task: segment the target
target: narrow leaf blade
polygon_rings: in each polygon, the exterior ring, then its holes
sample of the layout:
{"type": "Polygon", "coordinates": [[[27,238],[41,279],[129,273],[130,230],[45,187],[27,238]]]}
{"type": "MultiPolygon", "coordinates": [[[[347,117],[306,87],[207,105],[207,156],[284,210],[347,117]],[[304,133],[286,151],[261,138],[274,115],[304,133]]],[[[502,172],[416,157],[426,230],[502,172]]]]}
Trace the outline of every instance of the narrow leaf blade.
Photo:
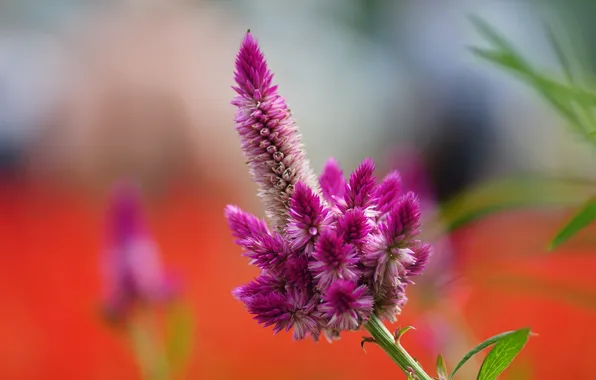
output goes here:
{"type": "Polygon", "coordinates": [[[491,213],[513,208],[556,206],[576,206],[579,199],[586,199],[594,194],[595,188],[594,183],[556,179],[547,179],[528,176],[524,178],[516,178],[487,181],[468,190],[442,205],[440,221],[449,232],[466,225],[491,213]]]}
{"type": "Polygon", "coordinates": [[[549,248],[553,250],[569,239],[596,219],[596,197],[594,197],[589,200],[575,216],[560,230],[552,241],[549,248]]]}
{"type": "Polygon", "coordinates": [[[194,325],[194,321],[192,312],[186,305],[178,304],[172,307],[169,313],[166,323],[167,334],[166,339],[166,353],[173,371],[178,372],[182,371],[190,356],[193,347],[194,325]]]}
{"type": "Polygon", "coordinates": [[[436,362],[438,379],[441,380],[447,380],[448,378],[448,374],[446,366],[443,358],[440,354],[437,359],[437,364],[436,362]]]}
{"type": "Polygon", "coordinates": [[[400,343],[399,342],[401,338],[407,331],[411,330],[415,330],[416,329],[412,326],[406,326],[402,328],[399,328],[394,334],[394,336],[396,343],[400,343]]]}
{"type": "Polygon", "coordinates": [[[545,23],[545,28],[551,47],[555,53],[561,67],[566,78],[569,83],[574,83],[574,78],[570,63],[568,58],[564,51],[564,50],[552,27],[545,23]]]}
{"type": "Polygon", "coordinates": [[[576,79],[572,70],[571,60],[577,61],[565,53],[562,44],[550,26],[546,26],[548,38],[562,68],[567,84],[559,83],[548,76],[537,71],[497,30],[484,20],[478,17],[470,17],[471,22],[478,33],[490,43],[490,48],[472,48],[471,50],[476,56],[494,64],[518,77],[529,85],[536,92],[546,100],[560,115],[566,119],[574,131],[590,142],[596,144],[596,139],[591,135],[596,129],[596,118],[593,114],[593,109],[595,105],[595,94],[574,84],[576,79]]]}
{"type": "Polygon", "coordinates": [[[486,357],[482,365],[478,375],[477,380],[494,380],[507,368],[522,349],[528,341],[530,330],[527,328],[516,331],[498,341],[495,346],[486,357]]]}
{"type": "Polygon", "coordinates": [[[493,27],[486,21],[480,17],[472,15],[468,17],[470,21],[480,35],[481,35],[488,41],[494,45],[494,46],[503,50],[510,50],[510,46],[507,40],[493,27]]]}
{"type": "Polygon", "coordinates": [[[502,333],[494,336],[484,341],[475,347],[464,356],[456,366],[453,370],[449,378],[450,380],[460,368],[473,356],[484,349],[496,343],[502,339],[515,333],[521,330],[511,331],[502,333]]]}

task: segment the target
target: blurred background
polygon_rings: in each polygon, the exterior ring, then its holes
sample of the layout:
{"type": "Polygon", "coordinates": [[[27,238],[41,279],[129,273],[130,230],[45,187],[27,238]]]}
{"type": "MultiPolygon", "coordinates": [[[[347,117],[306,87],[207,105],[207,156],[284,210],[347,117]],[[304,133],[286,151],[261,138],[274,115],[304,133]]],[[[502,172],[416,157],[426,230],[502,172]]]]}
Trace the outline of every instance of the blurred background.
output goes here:
{"type": "MultiPolygon", "coordinates": [[[[554,253],[546,252],[548,240],[596,187],[592,147],[569,132],[562,119],[525,85],[472,55],[467,48],[484,43],[467,18],[470,14],[481,16],[502,32],[538,66],[556,75],[557,63],[543,29],[544,21],[552,22],[576,38],[590,70],[596,69],[596,49],[587,44],[596,33],[592,19],[595,9],[589,2],[514,2],[482,0],[277,0],[143,0],[18,0],[0,2],[0,337],[0,379],[135,379],[141,376],[125,339],[102,319],[99,259],[105,243],[105,217],[110,189],[117,180],[128,179],[140,183],[149,228],[165,265],[180,280],[181,300],[192,310],[192,351],[179,379],[354,379],[404,376],[377,347],[360,348],[361,333],[345,334],[340,342],[292,342],[290,334],[275,335],[260,327],[229,292],[257,274],[234,244],[222,215],[225,204],[234,203],[259,215],[263,213],[243,161],[233,123],[233,63],[245,29],[252,29],[298,122],[312,164],[318,173],[329,156],[337,158],[347,173],[367,156],[375,159],[379,176],[392,169],[401,169],[406,185],[423,193],[425,215],[432,223],[437,252],[429,272],[408,290],[410,301],[397,325],[416,325],[401,341],[429,369],[441,351],[452,369],[462,355],[482,340],[503,331],[530,326],[537,334],[503,377],[509,379],[593,379],[596,302],[596,229],[586,230],[554,253]],[[514,209],[493,214],[445,234],[436,218],[445,202],[487,181],[519,177],[561,181],[561,187],[530,187],[528,197],[541,198],[546,190],[555,207],[514,209]]],[[[480,361],[464,367],[460,378],[473,378],[480,361]]]]}

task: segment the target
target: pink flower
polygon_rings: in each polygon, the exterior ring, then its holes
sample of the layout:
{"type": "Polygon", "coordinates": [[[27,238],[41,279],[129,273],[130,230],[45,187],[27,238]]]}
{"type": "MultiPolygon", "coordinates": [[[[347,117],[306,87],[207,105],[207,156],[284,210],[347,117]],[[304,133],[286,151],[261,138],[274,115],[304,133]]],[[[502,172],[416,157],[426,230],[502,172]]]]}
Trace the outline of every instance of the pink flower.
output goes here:
{"type": "Polygon", "coordinates": [[[323,302],[319,309],[328,320],[329,318],[328,327],[339,330],[353,330],[358,329],[362,322],[367,320],[372,313],[373,309],[373,297],[369,295],[369,290],[365,285],[357,286],[355,282],[343,280],[337,280],[329,287],[322,297],[323,302]]]}
{"type": "Polygon", "coordinates": [[[249,31],[246,35],[236,58],[236,66],[235,77],[236,85],[234,89],[238,94],[231,103],[237,107],[236,118],[236,127],[241,139],[241,147],[248,164],[252,178],[259,185],[259,194],[265,207],[267,217],[276,229],[285,224],[290,198],[297,182],[301,181],[314,188],[317,184],[302,147],[300,134],[283,97],[278,94],[276,86],[272,84],[273,75],[269,70],[258,45],[249,31]]]}
{"type": "Polygon", "coordinates": [[[294,193],[291,199],[289,211],[289,220],[285,231],[292,247],[296,251],[302,251],[309,256],[312,253],[316,239],[323,233],[329,229],[332,221],[332,215],[330,211],[324,203],[313,191],[302,182],[297,182],[294,193]]]}
{"type": "Polygon", "coordinates": [[[112,319],[119,320],[126,317],[137,304],[152,304],[161,303],[170,299],[175,295],[175,291],[170,280],[164,274],[157,247],[148,234],[141,211],[138,190],[133,184],[121,184],[116,187],[113,195],[108,215],[109,233],[108,245],[102,257],[103,261],[104,286],[105,294],[105,306],[108,316],[112,319]]]}
{"type": "Polygon", "coordinates": [[[236,241],[261,271],[257,278],[233,292],[258,322],[266,326],[273,325],[274,332],[293,329],[295,340],[309,335],[317,340],[321,332],[330,340],[338,338],[341,331],[356,330],[373,314],[394,321],[406,300],[405,285],[412,283],[411,277],[421,273],[430,255],[430,246],[416,239],[420,229],[420,213],[416,196],[412,193],[403,194],[398,172],[390,173],[379,185],[374,174],[375,167],[372,159],[365,159],[346,181],[337,162],[331,158],[325,166],[319,184],[315,183],[301,146],[299,133],[292,120],[284,100],[277,93],[277,87],[272,85],[272,76],[255,40],[248,32],[242,43],[236,62],[237,96],[232,103],[237,106],[236,123],[250,171],[265,205],[266,213],[275,230],[270,231],[265,222],[233,206],[228,206],[225,213],[236,241]]]}

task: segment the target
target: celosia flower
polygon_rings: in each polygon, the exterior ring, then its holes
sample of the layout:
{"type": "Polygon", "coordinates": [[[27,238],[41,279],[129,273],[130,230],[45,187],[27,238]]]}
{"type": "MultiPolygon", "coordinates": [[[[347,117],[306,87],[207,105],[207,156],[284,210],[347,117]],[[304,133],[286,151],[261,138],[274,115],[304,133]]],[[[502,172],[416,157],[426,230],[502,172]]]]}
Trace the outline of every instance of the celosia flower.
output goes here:
{"type": "Polygon", "coordinates": [[[284,293],[285,289],[285,279],[281,276],[275,276],[265,273],[254,279],[246,285],[235,289],[232,293],[239,299],[246,299],[253,296],[260,295],[264,295],[276,292],[284,293]]]}
{"type": "Polygon", "coordinates": [[[375,167],[372,159],[366,158],[361,164],[351,175],[348,183],[345,189],[344,200],[341,204],[340,209],[344,211],[355,208],[359,208],[366,212],[368,216],[373,216],[378,214],[378,207],[376,187],[376,179],[373,174],[375,167]]]}
{"type": "Polygon", "coordinates": [[[288,256],[289,250],[289,246],[281,235],[277,233],[271,233],[264,222],[253,216],[245,213],[237,207],[228,207],[226,210],[226,217],[228,220],[237,244],[246,250],[245,255],[251,258],[251,264],[255,265],[264,270],[275,271],[279,269],[288,256]]]}
{"type": "Polygon", "coordinates": [[[386,221],[379,223],[378,227],[379,233],[372,236],[366,247],[364,254],[364,262],[373,274],[374,285],[377,287],[388,286],[396,287],[407,273],[408,269],[414,266],[417,262],[416,252],[411,249],[414,243],[417,247],[419,242],[411,240],[419,231],[419,223],[420,215],[417,198],[413,193],[409,192],[402,197],[396,204],[387,217],[386,221]]]}
{"type": "Polygon", "coordinates": [[[314,248],[314,242],[319,235],[329,228],[332,215],[326,206],[314,192],[302,182],[298,182],[295,187],[294,193],[291,199],[289,213],[289,220],[286,229],[286,236],[290,239],[291,243],[292,249],[296,251],[303,251],[309,256],[314,248]]]}
{"type": "Polygon", "coordinates": [[[343,200],[346,184],[342,169],[334,158],[330,158],[327,162],[323,170],[323,172],[319,180],[323,197],[333,206],[337,206],[339,201],[342,207],[345,207],[343,200]]]}
{"type": "Polygon", "coordinates": [[[342,236],[346,242],[360,246],[366,241],[370,233],[374,227],[374,224],[361,208],[347,209],[342,215],[338,217],[337,222],[338,229],[342,234],[342,236]]]}
{"type": "Polygon", "coordinates": [[[397,317],[401,312],[403,306],[407,300],[405,293],[405,284],[400,284],[396,286],[388,286],[377,288],[374,292],[374,311],[376,315],[393,323],[397,321],[397,317]]]}
{"type": "Polygon", "coordinates": [[[379,217],[382,217],[392,210],[393,206],[397,201],[402,190],[402,182],[400,174],[396,171],[393,171],[385,177],[378,187],[377,194],[378,198],[378,207],[379,217]]]}
{"type": "Polygon", "coordinates": [[[357,267],[359,260],[357,256],[356,248],[350,244],[346,244],[342,236],[338,236],[335,232],[331,231],[321,236],[317,243],[313,257],[314,260],[310,261],[309,269],[313,273],[317,288],[324,290],[336,280],[343,279],[353,281],[357,281],[360,276],[360,271],[357,267]]]}
{"type": "Polygon", "coordinates": [[[365,285],[358,286],[354,281],[338,280],[332,283],[322,296],[323,303],[319,306],[319,310],[325,318],[329,320],[327,327],[338,330],[353,330],[358,328],[363,321],[367,320],[372,311],[373,305],[373,298],[369,294],[369,288],[365,285]]]}
{"type": "Polygon", "coordinates": [[[276,292],[258,294],[244,299],[249,312],[255,315],[255,319],[265,326],[274,325],[273,329],[275,333],[285,329],[287,331],[293,328],[293,335],[294,339],[303,339],[309,332],[313,337],[317,338],[319,333],[319,323],[317,320],[316,306],[306,294],[296,289],[284,293],[276,292]]]}
{"type": "Polygon", "coordinates": [[[374,175],[374,162],[366,158],[346,182],[338,163],[331,158],[325,166],[318,185],[313,184],[296,128],[290,120],[284,101],[278,94],[256,41],[247,32],[236,61],[236,90],[239,94],[232,103],[239,107],[236,119],[244,153],[254,180],[258,183],[274,231],[269,230],[265,222],[233,206],[228,206],[225,213],[234,236],[253,264],[261,268],[261,274],[251,282],[234,290],[233,294],[244,303],[256,320],[266,326],[273,325],[275,333],[293,328],[295,340],[309,335],[316,339],[323,333],[330,340],[338,337],[340,332],[359,329],[373,314],[394,321],[406,300],[405,285],[412,283],[411,276],[421,273],[430,255],[430,246],[416,239],[420,229],[420,214],[416,196],[412,193],[402,194],[400,175],[394,171],[378,184],[374,175]],[[292,176],[284,177],[282,169],[291,171],[292,176]],[[282,152],[282,161],[275,158],[276,152],[282,152]]]}
{"type": "Polygon", "coordinates": [[[257,43],[248,31],[236,59],[235,79],[237,86],[233,87],[238,94],[232,102],[238,109],[235,117],[237,130],[241,138],[242,150],[247,161],[252,178],[259,185],[259,193],[264,204],[267,216],[274,227],[279,228],[285,225],[288,203],[296,185],[300,180],[312,187],[316,186],[314,176],[301,145],[300,134],[283,97],[278,94],[276,86],[272,85],[273,74],[269,70],[257,43]]]}
{"type": "Polygon", "coordinates": [[[114,191],[108,215],[108,226],[109,242],[103,256],[103,266],[105,298],[105,308],[109,319],[120,320],[125,317],[138,304],[151,304],[160,303],[169,299],[174,295],[172,284],[166,277],[163,271],[157,248],[147,232],[140,208],[138,190],[135,186],[128,184],[120,184],[114,191]]]}

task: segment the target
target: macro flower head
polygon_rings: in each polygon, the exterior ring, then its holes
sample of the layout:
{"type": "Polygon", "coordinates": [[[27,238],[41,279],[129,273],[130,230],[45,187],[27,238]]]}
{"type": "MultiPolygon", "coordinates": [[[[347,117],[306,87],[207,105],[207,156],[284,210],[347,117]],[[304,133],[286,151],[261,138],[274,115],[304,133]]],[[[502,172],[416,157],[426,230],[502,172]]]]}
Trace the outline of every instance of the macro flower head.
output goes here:
{"type": "Polygon", "coordinates": [[[225,215],[236,241],[252,264],[260,268],[261,274],[249,283],[234,290],[233,295],[244,303],[256,320],[265,326],[273,326],[274,332],[293,329],[293,337],[299,340],[309,335],[316,340],[322,334],[330,340],[338,338],[341,331],[358,330],[373,314],[394,322],[406,301],[405,290],[412,277],[422,272],[431,254],[431,247],[417,238],[420,231],[420,212],[416,195],[411,192],[403,192],[399,173],[393,172],[379,182],[374,174],[375,166],[371,159],[365,159],[346,180],[337,161],[332,158],[327,162],[318,182],[309,167],[299,134],[284,100],[272,83],[273,78],[258,44],[249,31],[242,42],[236,61],[235,90],[238,94],[231,103],[237,107],[236,121],[242,149],[254,181],[259,185],[259,193],[265,206],[266,221],[243,211],[239,207],[231,205],[226,208],[225,215]]]}
{"type": "Polygon", "coordinates": [[[102,256],[102,267],[104,278],[104,306],[108,319],[117,321],[127,317],[137,304],[157,304],[168,300],[174,296],[175,292],[172,282],[166,276],[163,270],[157,247],[148,234],[140,207],[139,191],[136,186],[129,183],[121,183],[114,190],[108,212],[108,242],[102,256]]]}
{"type": "Polygon", "coordinates": [[[249,31],[246,35],[236,59],[235,85],[233,89],[238,93],[231,103],[237,107],[235,120],[237,130],[241,139],[241,146],[253,180],[259,187],[259,194],[263,202],[268,219],[275,228],[283,227],[287,218],[288,203],[296,185],[300,181],[312,187],[316,186],[315,178],[302,148],[301,137],[284,98],[279,95],[276,86],[272,84],[273,76],[269,69],[257,43],[249,31]]]}

